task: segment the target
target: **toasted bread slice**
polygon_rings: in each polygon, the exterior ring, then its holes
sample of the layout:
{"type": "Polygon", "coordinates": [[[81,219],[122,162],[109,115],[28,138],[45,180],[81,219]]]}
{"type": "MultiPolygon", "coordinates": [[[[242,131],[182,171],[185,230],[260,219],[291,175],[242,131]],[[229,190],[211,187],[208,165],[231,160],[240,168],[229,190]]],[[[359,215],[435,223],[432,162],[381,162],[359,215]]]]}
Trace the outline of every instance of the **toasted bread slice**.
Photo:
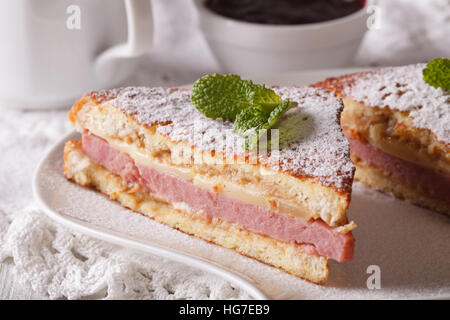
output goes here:
{"type": "Polygon", "coordinates": [[[450,100],[449,94],[441,89],[433,88],[423,81],[422,71],[425,63],[400,67],[383,68],[378,70],[328,79],[315,85],[335,92],[342,97],[345,106],[341,120],[342,128],[353,144],[351,152],[357,167],[356,178],[385,191],[392,192],[398,197],[407,199],[412,202],[445,213],[450,214],[450,100]],[[374,154],[382,155],[383,162],[376,162],[374,154]],[[388,163],[397,163],[396,168],[388,163]],[[377,173],[384,175],[376,178],[377,173]],[[376,148],[378,152],[370,149],[376,148]]]}
{"type": "Polygon", "coordinates": [[[67,142],[64,151],[64,173],[67,178],[83,186],[92,187],[132,210],[183,232],[220,245],[226,248],[233,249],[244,255],[254,258],[272,266],[280,268],[294,275],[308,280],[315,283],[322,283],[327,279],[329,271],[327,258],[310,253],[310,248],[306,245],[293,244],[276,240],[266,236],[244,230],[226,222],[217,220],[210,222],[197,216],[189,211],[181,210],[168,203],[153,197],[147,193],[134,190],[119,176],[112,173],[101,166],[93,162],[83,153],[80,142],[72,140],[67,142]]]}
{"type": "Polygon", "coordinates": [[[213,120],[205,117],[191,105],[189,90],[173,88],[141,88],[131,87],[85,94],[71,109],[69,118],[83,135],[81,147],[70,141],[66,148],[65,175],[79,184],[93,186],[128,207],[185,232],[230,248],[314,282],[324,282],[328,273],[326,261],[329,257],[342,262],[353,258],[353,237],[350,231],[357,225],[347,220],[346,211],[350,201],[354,167],[349,157],[349,145],[339,125],[342,102],[335,95],[322,90],[307,88],[273,88],[277,93],[299,103],[279,120],[276,128],[279,135],[279,150],[257,153],[243,149],[244,139],[233,132],[233,123],[219,119],[213,120]],[[134,202],[143,197],[156,208],[165,205],[168,218],[158,217],[134,202]],[[89,162],[88,171],[76,163],[80,161],[89,162]],[[116,188],[119,184],[125,190],[122,196],[116,188]],[[114,182],[102,180],[106,176],[114,177],[114,182]],[[224,239],[225,230],[229,230],[229,239],[224,239]],[[193,228],[191,224],[203,226],[193,228]]]}

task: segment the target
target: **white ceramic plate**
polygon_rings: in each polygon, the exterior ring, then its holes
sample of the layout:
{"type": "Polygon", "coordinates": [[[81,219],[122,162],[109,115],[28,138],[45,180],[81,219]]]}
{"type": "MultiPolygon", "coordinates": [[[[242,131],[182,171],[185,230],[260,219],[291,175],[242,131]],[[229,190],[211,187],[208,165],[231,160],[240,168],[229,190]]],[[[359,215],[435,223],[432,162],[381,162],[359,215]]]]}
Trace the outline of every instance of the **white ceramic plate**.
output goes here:
{"type": "MultiPolygon", "coordinates": [[[[354,232],[356,240],[355,260],[344,264],[330,261],[330,277],[325,285],[315,285],[227,249],[214,245],[172,229],[124,208],[101,194],[67,181],[62,174],[62,157],[64,144],[68,139],[79,138],[78,134],[74,132],[65,137],[52,148],[37,168],[33,182],[35,196],[46,213],[55,220],[73,229],[110,242],[180,262],[220,276],[248,291],[254,298],[261,299],[271,298],[280,299],[435,299],[450,298],[450,219],[445,216],[417,207],[369,189],[358,183],[354,184],[352,199],[347,215],[359,225],[354,232]],[[371,266],[379,266],[381,289],[368,289],[367,283],[370,279],[371,266]]],[[[259,83],[286,85],[305,85],[333,76],[357,71],[361,69],[334,69],[281,75],[254,79],[259,83]]]]}

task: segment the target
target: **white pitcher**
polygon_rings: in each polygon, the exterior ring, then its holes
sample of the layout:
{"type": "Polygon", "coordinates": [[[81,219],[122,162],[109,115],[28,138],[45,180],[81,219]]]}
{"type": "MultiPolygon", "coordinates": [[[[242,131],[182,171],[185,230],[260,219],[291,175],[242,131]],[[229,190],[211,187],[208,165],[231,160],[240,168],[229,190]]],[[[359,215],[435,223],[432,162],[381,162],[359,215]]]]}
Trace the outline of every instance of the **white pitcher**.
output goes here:
{"type": "Polygon", "coordinates": [[[85,92],[119,85],[135,68],[137,57],[149,51],[152,42],[153,24],[150,0],[0,0],[0,107],[7,108],[34,109],[38,108],[43,109],[68,107],[85,92]]]}

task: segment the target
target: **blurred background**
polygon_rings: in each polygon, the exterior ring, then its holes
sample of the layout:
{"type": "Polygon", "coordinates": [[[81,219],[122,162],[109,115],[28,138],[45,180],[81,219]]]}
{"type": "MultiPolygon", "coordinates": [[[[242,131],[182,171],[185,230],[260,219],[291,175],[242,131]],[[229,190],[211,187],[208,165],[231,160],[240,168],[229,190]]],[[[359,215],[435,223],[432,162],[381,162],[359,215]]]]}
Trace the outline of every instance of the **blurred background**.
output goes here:
{"type": "MultiPolygon", "coordinates": [[[[334,20],[316,24],[278,25],[244,22],[235,17],[230,19],[205,8],[203,0],[97,0],[93,1],[81,0],[19,0],[11,3],[1,1],[0,20],[4,25],[0,30],[0,35],[4,40],[0,54],[0,65],[4,72],[0,79],[0,107],[27,109],[67,108],[83,92],[122,85],[171,86],[189,84],[204,74],[216,72],[231,72],[246,75],[272,74],[321,68],[396,65],[429,61],[436,57],[447,57],[450,53],[450,0],[322,0],[318,1],[290,0],[277,1],[265,6],[269,12],[280,10],[283,4],[296,4],[301,9],[329,3],[329,8],[344,8],[343,3],[364,6],[361,10],[334,20]],[[129,24],[127,42],[127,19],[129,24]]],[[[209,0],[208,3],[227,3],[242,6],[247,14],[258,17],[257,4],[272,2],[258,0],[236,1],[209,0]]],[[[318,11],[328,13],[330,9],[318,11]]]]}
{"type": "MultiPolygon", "coordinates": [[[[448,57],[450,53],[450,0],[379,0],[374,3],[380,7],[379,20],[379,29],[369,30],[365,36],[358,52],[354,59],[353,66],[371,66],[398,65],[428,61],[436,57],[448,57]]],[[[155,25],[154,46],[148,56],[142,59],[141,66],[146,69],[139,76],[139,83],[154,85],[166,85],[189,83],[206,73],[221,71],[204,38],[196,23],[197,15],[193,1],[175,0],[167,1],[153,0],[155,25]]]]}

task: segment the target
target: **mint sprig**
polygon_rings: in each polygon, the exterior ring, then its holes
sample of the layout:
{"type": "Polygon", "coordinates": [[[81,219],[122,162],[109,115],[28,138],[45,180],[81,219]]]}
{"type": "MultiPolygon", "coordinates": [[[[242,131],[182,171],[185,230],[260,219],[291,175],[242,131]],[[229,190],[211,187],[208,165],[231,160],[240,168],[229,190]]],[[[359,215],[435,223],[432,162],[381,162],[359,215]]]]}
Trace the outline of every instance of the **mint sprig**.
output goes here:
{"type": "Polygon", "coordinates": [[[254,148],[258,143],[260,137],[275,124],[278,119],[292,106],[297,104],[286,99],[282,100],[273,90],[262,85],[255,84],[250,80],[243,80],[240,76],[232,74],[214,74],[202,77],[194,83],[191,95],[191,100],[194,106],[207,117],[214,119],[221,118],[227,120],[235,121],[235,126],[234,131],[246,137],[245,148],[250,149],[254,148]]]}
{"type": "Polygon", "coordinates": [[[248,82],[242,81],[239,76],[231,74],[221,75],[216,74],[212,75],[208,75],[201,78],[194,83],[191,95],[191,100],[195,107],[206,116],[213,119],[221,118],[227,120],[234,120],[240,111],[249,107],[250,103],[247,98],[248,86],[248,82]]]}
{"type": "Polygon", "coordinates": [[[422,72],[424,81],[430,85],[436,88],[442,88],[443,90],[450,91],[450,59],[444,58],[436,58],[428,63],[426,67],[422,72]]]}
{"type": "Polygon", "coordinates": [[[244,145],[245,149],[250,150],[256,148],[258,144],[260,138],[265,134],[267,134],[268,130],[273,127],[278,120],[293,104],[291,104],[289,99],[285,99],[270,113],[266,121],[258,125],[247,137],[244,145]]]}
{"type": "Polygon", "coordinates": [[[269,114],[259,109],[253,107],[249,107],[249,108],[242,110],[236,117],[234,124],[235,124],[234,131],[241,135],[245,135],[247,131],[257,127],[263,123],[267,121],[269,114]]]}
{"type": "Polygon", "coordinates": [[[253,85],[249,86],[247,93],[247,97],[253,107],[258,109],[263,112],[269,113],[282,102],[281,96],[279,96],[271,89],[266,88],[264,85],[253,85]]]}
{"type": "Polygon", "coordinates": [[[201,78],[194,83],[191,95],[191,99],[196,108],[206,116],[213,119],[221,118],[228,120],[234,120],[239,112],[247,108],[252,107],[268,112],[272,110],[281,102],[281,98],[272,90],[262,85],[255,85],[251,80],[242,80],[239,75],[229,74],[222,75],[218,74],[208,75],[201,78]]]}

